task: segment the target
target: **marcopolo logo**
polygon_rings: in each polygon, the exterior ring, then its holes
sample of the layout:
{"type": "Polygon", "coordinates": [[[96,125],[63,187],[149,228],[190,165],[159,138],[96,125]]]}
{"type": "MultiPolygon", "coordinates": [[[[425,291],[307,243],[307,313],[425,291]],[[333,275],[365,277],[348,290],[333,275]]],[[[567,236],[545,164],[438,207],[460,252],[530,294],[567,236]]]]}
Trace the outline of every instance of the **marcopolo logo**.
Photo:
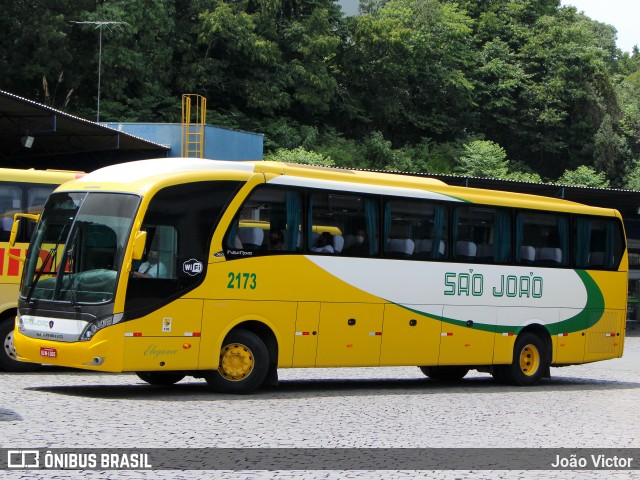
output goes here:
{"type": "Polygon", "coordinates": [[[198,260],[193,258],[188,260],[183,263],[183,272],[191,276],[195,276],[201,274],[203,271],[203,263],[198,260]]]}

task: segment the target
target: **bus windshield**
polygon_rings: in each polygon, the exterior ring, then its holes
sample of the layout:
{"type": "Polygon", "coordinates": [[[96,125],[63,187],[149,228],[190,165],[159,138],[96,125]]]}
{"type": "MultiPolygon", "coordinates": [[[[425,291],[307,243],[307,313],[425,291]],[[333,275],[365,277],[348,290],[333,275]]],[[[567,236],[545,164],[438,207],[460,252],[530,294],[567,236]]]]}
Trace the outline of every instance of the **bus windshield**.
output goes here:
{"type": "Polygon", "coordinates": [[[66,301],[73,304],[88,303],[105,303],[114,300],[117,273],[122,265],[125,246],[139,202],[139,197],[132,195],[94,192],[72,193],[54,193],[46,205],[40,221],[33,236],[27,257],[21,290],[21,297],[30,300],[66,301]]]}

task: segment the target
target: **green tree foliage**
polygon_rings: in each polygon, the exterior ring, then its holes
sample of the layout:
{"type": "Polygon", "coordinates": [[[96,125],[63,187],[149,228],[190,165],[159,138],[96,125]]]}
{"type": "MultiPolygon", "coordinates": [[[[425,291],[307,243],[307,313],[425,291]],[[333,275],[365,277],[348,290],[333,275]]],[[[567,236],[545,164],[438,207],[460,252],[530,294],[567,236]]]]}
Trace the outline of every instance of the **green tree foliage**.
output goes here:
{"type": "Polygon", "coordinates": [[[480,50],[476,72],[480,115],[477,130],[505,147],[510,154],[546,176],[558,176],[564,165],[593,164],[594,144],[593,138],[606,113],[615,116],[617,107],[610,70],[616,55],[613,30],[580,14],[572,7],[559,7],[559,1],[515,0],[469,3],[477,18],[476,35],[480,50]]]}
{"type": "Polygon", "coordinates": [[[487,122],[484,127],[485,133],[495,138],[503,138],[508,139],[511,135],[503,135],[502,131],[512,132],[517,131],[521,115],[520,111],[521,107],[520,99],[525,83],[529,82],[529,77],[518,60],[516,55],[506,41],[497,38],[488,41],[480,48],[478,60],[479,64],[475,72],[478,79],[476,91],[479,106],[482,116],[487,122]]]}
{"type": "Polygon", "coordinates": [[[464,145],[464,152],[458,159],[456,173],[464,175],[476,177],[497,178],[505,178],[509,170],[509,163],[505,150],[499,145],[491,141],[481,140],[476,140],[464,145]]]}
{"type": "Polygon", "coordinates": [[[429,138],[423,138],[418,144],[411,146],[406,146],[401,149],[401,155],[399,155],[399,161],[404,162],[404,164],[391,165],[389,168],[401,171],[448,174],[453,173],[453,166],[463,147],[462,143],[457,141],[447,142],[437,142],[429,138]]]}
{"type": "Polygon", "coordinates": [[[509,162],[506,151],[499,145],[491,141],[483,140],[475,140],[467,144],[463,145],[463,152],[457,157],[455,172],[462,175],[475,177],[494,178],[526,182],[542,183],[540,175],[534,172],[527,166],[520,162],[509,162]]]}
{"type": "Polygon", "coordinates": [[[368,136],[365,132],[378,131],[396,144],[414,140],[416,136],[437,135],[443,138],[457,136],[472,114],[472,85],[466,74],[471,64],[470,33],[466,16],[453,5],[431,0],[390,0],[380,8],[359,16],[350,24],[349,33],[341,53],[340,96],[337,107],[343,114],[342,125],[351,135],[368,136]]]}
{"type": "Polygon", "coordinates": [[[274,153],[269,155],[267,159],[281,162],[303,164],[319,166],[334,166],[335,164],[330,157],[326,157],[319,153],[306,150],[301,147],[293,149],[277,149],[274,153]]]}
{"type": "Polygon", "coordinates": [[[640,191],[640,162],[636,162],[630,170],[626,178],[625,188],[640,191]]]}
{"type": "Polygon", "coordinates": [[[523,171],[515,170],[508,173],[503,179],[516,181],[520,182],[543,183],[543,181],[539,174],[533,172],[527,171],[523,171]]]}
{"type": "Polygon", "coordinates": [[[0,88],[24,96],[33,100],[57,105],[61,103],[69,90],[76,88],[83,76],[85,55],[83,46],[79,42],[80,38],[71,21],[79,19],[84,11],[94,3],[88,0],[55,0],[51,1],[35,0],[13,0],[0,2],[0,88]],[[46,99],[43,78],[48,78],[50,98],[46,99]],[[51,98],[55,93],[60,94],[60,98],[51,98]],[[60,92],[55,92],[55,87],[60,87],[60,92]],[[59,83],[53,79],[60,79],[59,83]]]}
{"type": "Polygon", "coordinates": [[[112,21],[124,23],[102,27],[101,120],[148,121],[178,121],[182,93],[195,93],[207,96],[207,123],[265,133],[265,156],[315,152],[343,167],[387,169],[416,172],[459,173],[532,181],[557,177],[585,165],[598,171],[598,185],[635,186],[640,155],[640,51],[622,54],[615,46],[615,30],[553,0],[362,0],[360,16],[345,18],[334,0],[75,0],[7,0],[0,3],[0,88],[92,119],[96,116],[100,32],[92,25],[73,22],[112,21]]]}
{"type": "Polygon", "coordinates": [[[333,75],[336,53],[340,40],[336,32],[340,17],[338,7],[330,0],[235,1],[213,0],[202,2],[194,0],[182,14],[181,24],[189,34],[181,44],[188,62],[182,65],[182,73],[178,85],[183,89],[206,93],[211,107],[240,117],[239,124],[248,124],[250,118],[268,118],[286,116],[297,119],[318,115],[328,111],[337,84],[333,75]]]}
{"type": "Polygon", "coordinates": [[[529,167],[520,161],[509,161],[509,171],[504,178],[508,180],[518,181],[523,182],[544,183],[540,175],[536,173],[529,167]]]}
{"type": "Polygon", "coordinates": [[[617,91],[623,114],[619,124],[620,129],[631,152],[631,156],[636,159],[640,159],[640,54],[636,53],[635,58],[637,61],[637,66],[635,71],[624,78],[618,86],[617,91]]]}
{"type": "Polygon", "coordinates": [[[366,168],[368,165],[364,155],[364,150],[361,143],[353,139],[348,139],[334,129],[329,129],[323,132],[317,142],[319,153],[326,157],[330,157],[338,167],[349,168],[366,168]]]}
{"type": "Polygon", "coordinates": [[[615,178],[624,172],[625,164],[630,160],[631,154],[627,141],[617,132],[609,115],[605,115],[601,125],[594,137],[595,148],[594,155],[595,164],[610,178],[621,180],[620,178],[615,178]]]}
{"type": "Polygon", "coordinates": [[[523,138],[538,157],[537,161],[532,158],[528,163],[546,175],[555,173],[562,157],[568,158],[568,163],[575,162],[579,164],[591,163],[593,156],[593,137],[606,113],[615,111],[616,105],[612,93],[613,89],[608,71],[608,63],[613,45],[604,44],[600,41],[598,25],[582,15],[577,14],[573,8],[563,8],[554,16],[545,16],[536,23],[534,30],[536,34],[528,38],[521,51],[525,64],[525,70],[530,74],[533,81],[523,94],[526,115],[524,128],[527,135],[523,138]]]}
{"type": "Polygon", "coordinates": [[[573,170],[566,170],[558,179],[556,183],[563,185],[593,187],[604,188],[609,187],[610,183],[603,171],[599,173],[592,167],[582,165],[573,170]]]}
{"type": "MultiPolygon", "coordinates": [[[[168,2],[161,0],[148,0],[141,2],[134,0],[114,0],[100,4],[95,12],[87,15],[88,21],[109,20],[118,23],[102,26],[102,35],[101,120],[112,121],[174,120],[179,119],[180,98],[173,98],[171,94],[173,49],[172,40],[175,30],[173,2],[168,2]]],[[[99,34],[94,25],[85,25],[79,24],[78,27],[88,29],[96,38],[99,34]]],[[[98,59],[96,50],[95,65],[98,59]]]]}

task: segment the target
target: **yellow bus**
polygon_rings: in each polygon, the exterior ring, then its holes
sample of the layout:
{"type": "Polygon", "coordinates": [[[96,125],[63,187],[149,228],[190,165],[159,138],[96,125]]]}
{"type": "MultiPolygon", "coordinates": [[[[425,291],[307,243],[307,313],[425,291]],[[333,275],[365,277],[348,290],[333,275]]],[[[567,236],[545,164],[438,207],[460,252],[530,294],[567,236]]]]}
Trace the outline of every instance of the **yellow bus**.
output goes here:
{"type": "Polygon", "coordinates": [[[194,159],[158,159],[105,167],[59,188],[48,201],[36,227],[26,259],[20,291],[15,344],[20,359],[107,372],[134,372],[149,384],[172,384],[187,376],[203,378],[217,392],[246,393],[277,382],[277,369],[298,367],[417,366],[431,379],[460,380],[471,369],[492,374],[499,382],[529,386],[550,375],[550,367],[621,357],[624,343],[627,290],[627,250],[621,215],[615,211],[544,197],[450,186],[434,179],[266,162],[228,162],[194,159]]]}
{"type": "Polygon", "coordinates": [[[77,178],[77,173],[51,170],[17,169],[0,168],[0,340],[2,344],[0,351],[0,370],[11,371],[24,371],[32,369],[37,365],[16,361],[13,337],[13,329],[15,321],[21,269],[20,257],[25,257],[28,239],[33,229],[33,225],[28,225],[16,233],[16,243],[10,248],[8,242],[15,213],[35,214],[40,213],[49,194],[62,183],[77,178]]]}

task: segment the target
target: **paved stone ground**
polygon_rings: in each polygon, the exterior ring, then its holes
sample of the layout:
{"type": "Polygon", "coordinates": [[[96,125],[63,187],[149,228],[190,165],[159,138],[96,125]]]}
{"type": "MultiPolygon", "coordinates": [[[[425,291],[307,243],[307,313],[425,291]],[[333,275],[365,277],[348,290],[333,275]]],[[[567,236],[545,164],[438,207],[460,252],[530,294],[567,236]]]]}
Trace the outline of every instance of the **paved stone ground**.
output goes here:
{"type": "MultiPolygon", "coordinates": [[[[170,388],[148,386],[133,375],[92,373],[44,367],[37,372],[26,374],[0,373],[0,447],[5,448],[203,448],[344,447],[371,448],[478,448],[542,447],[551,448],[640,448],[640,337],[628,337],[624,358],[552,370],[552,378],[531,389],[496,385],[487,374],[471,373],[463,382],[451,386],[427,380],[417,368],[302,369],[280,371],[281,385],[246,397],[211,394],[203,381],[188,378],[170,388]]],[[[84,473],[76,471],[16,472],[0,471],[0,478],[98,478],[103,479],[246,478],[365,479],[428,478],[445,479],[482,478],[526,479],[533,478],[640,478],[640,471],[545,471],[278,471],[274,472],[186,471],[93,471],[84,473]]]]}

